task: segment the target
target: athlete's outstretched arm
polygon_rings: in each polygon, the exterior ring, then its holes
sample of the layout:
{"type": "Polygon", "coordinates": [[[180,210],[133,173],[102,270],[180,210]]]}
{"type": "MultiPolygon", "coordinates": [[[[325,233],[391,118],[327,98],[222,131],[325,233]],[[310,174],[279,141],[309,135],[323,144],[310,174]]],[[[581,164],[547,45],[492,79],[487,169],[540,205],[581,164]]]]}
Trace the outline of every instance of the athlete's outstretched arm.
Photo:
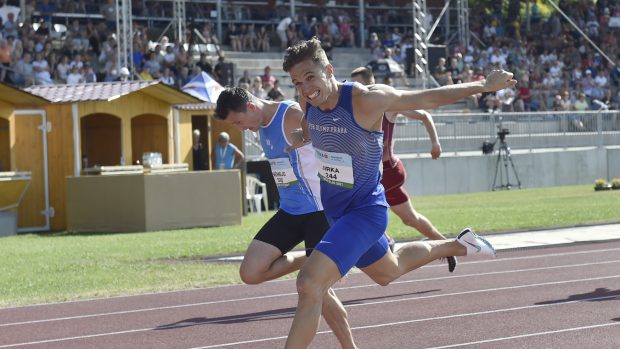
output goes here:
{"type": "Polygon", "coordinates": [[[513,73],[501,70],[495,70],[484,80],[466,83],[443,86],[438,88],[416,91],[398,90],[386,85],[378,84],[368,86],[368,93],[365,93],[364,99],[360,103],[360,107],[366,110],[374,110],[379,109],[383,111],[392,111],[396,112],[405,110],[426,109],[432,109],[444,105],[452,103],[471,95],[484,92],[492,92],[503,89],[510,86],[514,86],[518,82],[513,77],[513,73]]]}

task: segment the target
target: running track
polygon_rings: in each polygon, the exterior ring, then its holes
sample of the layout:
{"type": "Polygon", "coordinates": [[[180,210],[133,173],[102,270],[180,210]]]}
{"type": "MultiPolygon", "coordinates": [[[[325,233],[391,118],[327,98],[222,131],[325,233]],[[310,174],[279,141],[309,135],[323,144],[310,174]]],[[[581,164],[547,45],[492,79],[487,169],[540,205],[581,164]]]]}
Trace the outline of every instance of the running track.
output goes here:
{"type": "MultiPolygon", "coordinates": [[[[462,258],[454,274],[448,273],[445,265],[437,262],[409,274],[387,287],[376,286],[364,274],[354,273],[337,286],[336,292],[346,306],[357,344],[362,348],[615,348],[620,348],[620,241],[501,252],[496,260],[479,260],[462,258]]],[[[284,280],[253,286],[238,285],[176,292],[0,309],[0,348],[253,348],[282,348],[291,322],[296,302],[294,280],[284,280]]],[[[322,321],[320,331],[313,341],[312,348],[339,348],[337,341],[322,321]]]]}

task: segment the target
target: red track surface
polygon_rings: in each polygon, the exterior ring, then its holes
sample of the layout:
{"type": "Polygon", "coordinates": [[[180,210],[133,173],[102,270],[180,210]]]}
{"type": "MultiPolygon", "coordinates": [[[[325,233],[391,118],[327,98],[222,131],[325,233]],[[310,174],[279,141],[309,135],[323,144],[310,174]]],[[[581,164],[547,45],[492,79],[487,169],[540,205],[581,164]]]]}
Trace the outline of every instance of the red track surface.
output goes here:
{"type": "MultiPolygon", "coordinates": [[[[361,348],[579,348],[620,348],[620,241],[508,252],[501,252],[496,260],[478,260],[462,258],[454,274],[449,274],[444,264],[434,263],[409,274],[387,287],[376,286],[365,275],[358,273],[350,275],[344,284],[338,284],[336,292],[347,308],[356,341],[361,348]]],[[[294,280],[271,282],[256,286],[239,285],[186,291],[4,309],[0,309],[0,348],[282,348],[292,319],[296,300],[294,280]]],[[[323,322],[311,348],[339,348],[338,343],[323,322]]]]}

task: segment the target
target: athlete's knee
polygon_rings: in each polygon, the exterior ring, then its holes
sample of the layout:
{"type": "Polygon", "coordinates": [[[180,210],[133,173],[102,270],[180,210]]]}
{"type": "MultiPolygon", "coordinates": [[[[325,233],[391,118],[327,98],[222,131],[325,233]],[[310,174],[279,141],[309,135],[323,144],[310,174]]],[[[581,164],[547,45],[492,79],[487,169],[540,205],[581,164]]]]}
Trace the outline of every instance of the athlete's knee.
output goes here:
{"type": "Polygon", "coordinates": [[[387,286],[398,277],[397,275],[385,274],[381,276],[380,276],[376,279],[375,280],[376,283],[381,286],[387,286]]]}
{"type": "Polygon", "coordinates": [[[317,279],[311,275],[303,273],[299,273],[296,283],[297,290],[299,297],[304,299],[317,301],[321,299],[325,294],[326,290],[329,286],[323,287],[317,279]]]}
{"type": "Polygon", "coordinates": [[[246,265],[242,264],[239,271],[240,277],[242,281],[246,284],[253,285],[261,283],[265,281],[265,279],[262,274],[255,269],[256,268],[247,267],[246,265]]]}
{"type": "Polygon", "coordinates": [[[400,275],[399,273],[390,271],[391,270],[383,270],[379,273],[372,274],[371,277],[375,283],[376,283],[381,286],[387,286],[393,281],[397,279],[400,275]]]}

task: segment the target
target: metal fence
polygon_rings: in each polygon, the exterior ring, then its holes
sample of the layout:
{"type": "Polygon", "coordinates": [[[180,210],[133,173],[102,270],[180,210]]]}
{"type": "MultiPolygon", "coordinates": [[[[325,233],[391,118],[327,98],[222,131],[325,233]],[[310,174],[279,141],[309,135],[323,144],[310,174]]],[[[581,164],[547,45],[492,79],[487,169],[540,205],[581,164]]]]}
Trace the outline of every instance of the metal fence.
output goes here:
{"type": "MultiPolygon", "coordinates": [[[[620,111],[602,111],[514,113],[503,112],[495,113],[452,113],[434,114],[433,118],[442,148],[443,153],[481,152],[483,141],[495,142],[501,130],[505,129],[509,133],[505,135],[505,140],[512,149],[529,149],[585,147],[615,145],[620,145],[620,111]]],[[[394,133],[394,150],[396,154],[413,154],[422,155],[430,153],[431,146],[429,137],[425,127],[421,122],[402,117],[397,119],[397,126],[394,133]]],[[[257,133],[245,130],[245,155],[248,160],[255,160],[261,158],[262,150],[257,133]]]]}
{"type": "MultiPolygon", "coordinates": [[[[453,153],[477,151],[481,152],[483,141],[495,142],[499,137],[502,130],[506,131],[505,140],[512,149],[527,149],[584,147],[614,145],[620,145],[620,111],[587,111],[583,112],[490,113],[454,113],[433,115],[436,129],[444,153],[453,153]]],[[[421,122],[398,118],[394,134],[394,151],[398,154],[429,154],[431,146],[427,130],[421,122]]]]}

